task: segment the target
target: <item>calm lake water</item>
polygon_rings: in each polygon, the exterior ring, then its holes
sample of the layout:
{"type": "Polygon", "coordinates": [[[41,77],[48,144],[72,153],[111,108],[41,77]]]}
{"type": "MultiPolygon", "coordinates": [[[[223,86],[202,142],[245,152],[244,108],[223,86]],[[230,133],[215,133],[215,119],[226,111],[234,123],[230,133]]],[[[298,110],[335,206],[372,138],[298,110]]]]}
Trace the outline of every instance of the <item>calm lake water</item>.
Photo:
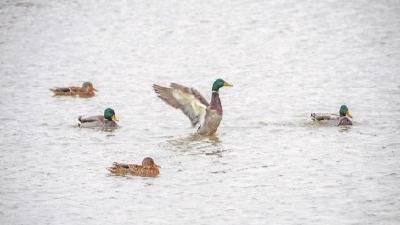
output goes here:
{"type": "Polygon", "coordinates": [[[302,224],[377,224],[388,225],[400,223],[400,0],[373,1],[298,1],[294,0],[276,1],[176,0],[98,1],[2,0],[0,8],[0,224],[302,224]],[[234,84],[233,88],[220,90],[225,115],[215,138],[197,138],[186,117],[157,98],[151,87],[154,82],[163,85],[175,82],[195,87],[209,100],[212,82],[220,77],[234,84]],[[151,156],[162,168],[159,178],[122,177],[110,176],[106,170],[114,161],[138,163],[146,156],[151,156]],[[76,128],[77,116],[101,114],[106,107],[113,107],[120,118],[120,129],[110,132],[76,128]],[[312,124],[309,118],[310,112],[337,112],[341,104],[347,104],[353,113],[355,125],[349,129],[312,124]],[[78,85],[87,80],[92,81],[99,92],[93,99],[54,97],[48,89],[55,86],[78,85]]]}

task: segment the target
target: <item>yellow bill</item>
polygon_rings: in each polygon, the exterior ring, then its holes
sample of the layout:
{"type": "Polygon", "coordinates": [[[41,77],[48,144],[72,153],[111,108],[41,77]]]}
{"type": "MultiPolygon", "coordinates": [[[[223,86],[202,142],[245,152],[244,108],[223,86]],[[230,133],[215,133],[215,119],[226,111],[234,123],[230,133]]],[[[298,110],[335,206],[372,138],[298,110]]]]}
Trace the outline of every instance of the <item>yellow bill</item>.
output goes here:
{"type": "Polygon", "coordinates": [[[346,114],[348,117],[353,118],[353,117],[350,111],[349,110],[346,114]]]}
{"type": "Polygon", "coordinates": [[[115,114],[112,116],[112,121],[119,121],[115,114]]]}
{"type": "Polygon", "coordinates": [[[225,81],[224,80],[224,85],[222,86],[228,87],[232,87],[233,85],[225,81]]]}

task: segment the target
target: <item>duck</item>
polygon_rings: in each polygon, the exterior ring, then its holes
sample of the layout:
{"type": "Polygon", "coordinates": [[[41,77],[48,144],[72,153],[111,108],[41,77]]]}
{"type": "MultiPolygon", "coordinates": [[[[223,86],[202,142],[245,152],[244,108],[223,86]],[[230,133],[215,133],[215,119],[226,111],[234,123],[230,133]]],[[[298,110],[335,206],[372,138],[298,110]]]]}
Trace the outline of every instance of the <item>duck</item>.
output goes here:
{"type": "Polygon", "coordinates": [[[157,165],[151,157],[147,157],[142,160],[142,165],[132,164],[127,164],[114,162],[113,166],[106,169],[109,170],[112,174],[119,175],[123,175],[130,174],[134,176],[149,177],[155,177],[159,175],[159,170],[161,167],[157,165]]]}
{"type": "Polygon", "coordinates": [[[117,128],[118,124],[115,122],[119,120],[116,116],[115,111],[111,108],[106,108],[103,115],[91,116],[87,117],[79,116],[78,121],[78,127],[85,128],[97,128],[110,129],[117,128]]]}
{"type": "Polygon", "coordinates": [[[234,86],[220,78],[214,81],[212,87],[212,94],[210,104],[200,93],[200,92],[193,88],[187,87],[183,85],[171,82],[170,87],[164,87],[153,83],[153,88],[158,97],[166,103],[171,106],[182,111],[189,119],[194,128],[198,124],[197,134],[204,136],[210,136],[216,133],[222,119],[223,114],[223,110],[219,94],[219,89],[223,87],[230,87],[234,86]]]}
{"type": "Polygon", "coordinates": [[[82,86],[80,87],[73,86],[69,87],[58,87],[51,89],[50,89],[54,94],[54,96],[78,96],[83,98],[87,98],[95,96],[95,91],[98,91],[96,90],[91,82],[83,82],[82,86]]]}
{"type": "Polygon", "coordinates": [[[320,113],[311,113],[311,115],[310,116],[313,121],[333,121],[338,126],[353,125],[352,118],[353,118],[352,114],[349,110],[347,105],[341,105],[340,109],[339,110],[339,116],[338,114],[320,113]]]}

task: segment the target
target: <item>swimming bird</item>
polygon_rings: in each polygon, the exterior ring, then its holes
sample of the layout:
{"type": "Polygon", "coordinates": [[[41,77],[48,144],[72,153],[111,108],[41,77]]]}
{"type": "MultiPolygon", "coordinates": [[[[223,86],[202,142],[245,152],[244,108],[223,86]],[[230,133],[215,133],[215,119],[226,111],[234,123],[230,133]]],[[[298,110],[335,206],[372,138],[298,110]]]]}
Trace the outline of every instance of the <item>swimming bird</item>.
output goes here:
{"type": "Polygon", "coordinates": [[[84,128],[97,128],[110,129],[117,128],[118,126],[116,122],[118,119],[115,114],[114,110],[110,108],[108,108],[104,110],[104,115],[100,115],[87,117],[80,116],[78,119],[78,126],[84,128]]]}
{"type": "Polygon", "coordinates": [[[143,165],[129,164],[119,163],[115,162],[112,167],[106,168],[112,173],[118,175],[123,175],[130,174],[135,176],[150,177],[154,177],[158,175],[160,166],[159,167],[156,163],[155,165],[153,158],[147,157],[143,159],[142,164],[143,165]]]}
{"type": "Polygon", "coordinates": [[[333,121],[335,122],[337,126],[348,125],[352,125],[352,118],[353,118],[351,113],[346,105],[342,105],[340,108],[339,112],[339,116],[338,114],[316,113],[311,113],[310,117],[311,117],[313,121],[333,121]]]}
{"type": "Polygon", "coordinates": [[[71,86],[73,87],[57,87],[53,89],[49,89],[54,93],[54,96],[78,96],[84,98],[92,97],[96,94],[94,92],[98,90],[94,88],[92,83],[90,82],[84,82],[81,87],[71,86]]]}
{"type": "Polygon", "coordinates": [[[228,87],[232,85],[222,79],[216,79],[212,86],[212,93],[211,102],[209,103],[196,89],[187,87],[176,83],[171,83],[169,87],[165,87],[154,84],[153,88],[158,97],[171,106],[178,109],[181,109],[184,114],[190,119],[192,126],[200,125],[197,131],[198,134],[206,136],[212,135],[216,132],[221,120],[222,120],[223,111],[219,95],[219,89],[222,87],[228,87]]]}

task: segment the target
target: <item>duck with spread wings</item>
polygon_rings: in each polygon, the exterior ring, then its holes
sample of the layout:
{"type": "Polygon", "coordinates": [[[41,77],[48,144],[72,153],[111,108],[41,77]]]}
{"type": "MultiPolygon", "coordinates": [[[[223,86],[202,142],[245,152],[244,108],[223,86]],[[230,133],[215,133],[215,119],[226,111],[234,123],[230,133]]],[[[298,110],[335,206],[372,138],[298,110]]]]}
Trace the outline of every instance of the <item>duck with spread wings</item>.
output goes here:
{"type": "Polygon", "coordinates": [[[212,93],[211,102],[209,103],[196,89],[187,87],[176,83],[171,83],[170,87],[165,87],[154,84],[153,87],[159,98],[174,108],[181,109],[184,114],[189,118],[193,126],[199,125],[197,133],[201,135],[208,136],[212,135],[216,132],[222,118],[223,112],[221,101],[219,97],[219,89],[222,87],[228,87],[232,85],[222,79],[216,79],[212,86],[212,93]]]}

